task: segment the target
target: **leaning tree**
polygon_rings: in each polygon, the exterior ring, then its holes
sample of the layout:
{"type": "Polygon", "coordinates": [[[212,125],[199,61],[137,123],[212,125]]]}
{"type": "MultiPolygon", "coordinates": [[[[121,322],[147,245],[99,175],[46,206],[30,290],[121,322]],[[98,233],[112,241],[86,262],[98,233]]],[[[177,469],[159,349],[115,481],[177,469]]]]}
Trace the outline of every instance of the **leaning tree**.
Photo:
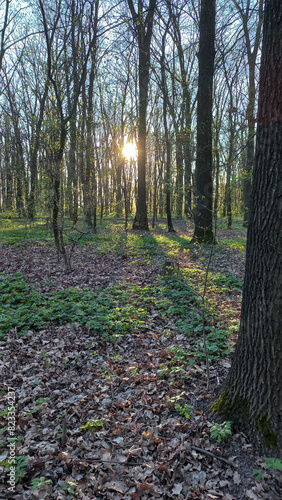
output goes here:
{"type": "Polygon", "coordinates": [[[252,201],[247,241],[246,269],[245,274],[241,320],[239,336],[230,371],[226,383],[225,390],[214,405],[214,410],[225,418],[243,421],[261,438],[265,448],[282,450],[282,343],[281,339],[282,323],[282,4],[281,0],[265,0],[262,55],[260,74],[256,148],[252,195],[252,201]]]}

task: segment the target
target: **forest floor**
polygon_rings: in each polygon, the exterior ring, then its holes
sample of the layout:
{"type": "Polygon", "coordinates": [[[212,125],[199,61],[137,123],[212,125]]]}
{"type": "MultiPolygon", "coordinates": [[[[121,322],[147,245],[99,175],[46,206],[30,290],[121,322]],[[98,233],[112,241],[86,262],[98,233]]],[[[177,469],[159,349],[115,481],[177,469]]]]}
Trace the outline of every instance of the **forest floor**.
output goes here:
{"type": "Polygon", "coordinates": [[[67,273],[53,246],[38,232],[37,238],[12,241],[18,231],[0,230],[3,242],[0,246],[0,356],[1,399],[0,406],[1,447],[0,452],[0,499],[107,499],[118,500],[175,499],[216,499],[233,500],[282,498],[282,473],[268,468],[262,452],[251,444],[246,433],[233,427],[231,436],[225,422],[212,438],[214,427],[218,421],[211,411],[211,404],[216,398],[230,366],[230,358],[238,332],[244,269],[246,231],[236,223],[233,230],[219,229],[210,261],[211,246],[190,245],[191,229],[184,221],[175,222],[176,234],[167,234],[164,221],[149,233],[136,233],[112,222],[102,227],[88,244],[75,246],[72,256],[72,271],[67,273]],[[9,462],[8,395],[15,395],[16,476],[17,482],[13,493],[9,482],[9,462]],[[202,300],[206,277],[205,312],[208,364],[203,340],[202,300]],[[210,372],[210,385],[207,384],[207,367],[210,372]],[[210,259],[209,274],[205,273],[210,259]]]}

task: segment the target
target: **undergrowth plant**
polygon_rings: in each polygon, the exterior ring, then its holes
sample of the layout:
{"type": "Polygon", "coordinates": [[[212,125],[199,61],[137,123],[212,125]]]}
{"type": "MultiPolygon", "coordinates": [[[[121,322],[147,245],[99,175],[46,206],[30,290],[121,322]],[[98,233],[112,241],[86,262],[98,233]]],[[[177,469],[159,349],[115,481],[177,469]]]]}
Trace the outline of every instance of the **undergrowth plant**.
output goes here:
{"type": "Polygon", "coordinates": [[[103,426],[104,428],[105,419],[103,418],[101,419],[93,420],[88,422],[84,425],[80,427],[81,429],[86,430],[102,430],[103,426]]]}
{"type": "Polygon", "coordinates": [[[15,459],[15,463],[13,464],[6,460],[2,460],[0,463],[3,467],[4,466],[8,474],[10,474],[15,471],[15,484],[16,484],[20,483],[22,479],[26,476],[27,472],[26,467],[28,466],[28,462],[26,460],[24,456],[16,456],[15,459]]]}
{"type": "Polygon", "coordinates": [[[210,431],[211,437],[217,439],[217,442],[221,444],[222,440],[226,440],[232,435],[232,431],[231,426],[232,428],[232,422],[230,421],[225,421],[221,424],[217,423],[211,427],[210,431]]]}
{"type": "Polygon", "coordinates": [[[45,488],[51,495],[51,489],[50,491],[49,485],[51,482],[51,480],[47,480],[44,476],[41,476],[41,477],[33,479],[31,482],[31,491],[35,491],[36,489],[40,489],[45,488]]]}
{"type": "MultiPolygon", "coordinates": [[[[282,460],[278,458],[267,457],[263,457],[266,463],[264,466],[264,468],[269,470],[270,472],[277,471],[282,471],[282,460]]],[[[265,475],[263,471],[261,470],[256,469],[252,471],[257,480],[261,480],[265,479],[265,475]]]]}

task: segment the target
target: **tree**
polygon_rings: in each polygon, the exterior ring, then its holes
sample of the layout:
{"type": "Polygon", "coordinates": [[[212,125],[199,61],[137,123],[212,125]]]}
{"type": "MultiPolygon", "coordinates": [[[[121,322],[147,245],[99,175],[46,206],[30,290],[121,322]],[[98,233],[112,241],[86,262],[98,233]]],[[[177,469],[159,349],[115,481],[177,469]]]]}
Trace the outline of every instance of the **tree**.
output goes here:
{"type": "Polygon", "coordinates": [[[255,74],[257,56],[260,44],[262,23],[262,10],[263,0],[257,0],[254,8],[256,7],[258,12],[258,20],[254,37],[254,41],[251,40],[251,35],[249,27],[249,23],[253,23],[254,9],[251,8],[251,0],[242,0],[232,0],[240,15],[242,22],[245,41],[246,45],[248,65],[248,101],[246,113],[246,117],[248,125],[247,148],[247,155],[243,183],[244,222],[244,226],[247,227],[249,218],[249,211],[251,199],[251,176],[253,168],[254,160],[255,130],[255,105],[256,101],[255,97],[256,93],[255,74]]]}
{"type": "MultiPolygon", "coordinates": [[[[57,135],[57,139],[53,142],[52,161],[54,166],[53,173],[53,194],[52,223],[56,248],[65,258],[66,254],[58,219],[61,208],[60,204],[61,184],[61,170],[67,136],[67,127],[72,118],[76,113],[78,101],[85,78],[89,60],[95,44],[97,37],[96,31],[98,23],[94,23],[95,29],[93,34],[92,26],[93,20],[96,16],[99,8],[99,0],[96,1],[94,5],[88,5],[87,2],[80,4],[80,10],[79,15],[86,18],[87,24],[85,28],[89,38],[86,51],[83,46],[86,42],[85,37],[81,37],[77,40],[71,42],[79,44],[81,54],[80,71],[78,79],[72,82],[71,97],[68,95],[68,104],[66,112],[65,97],[65,91],[67,74],[62,73],[62,57],[68,54],[67,45],[72,32],[72,25],[70,21],[74,18],[69,11],[67,1],[65,4],[58,0],[54,10],[49,11],[45,6],[42,0],[38,0],[40,10],[41,14],[47,50],[47,59],[48,77],[53,88],[56,104],[56,114],[55,125],[52,132],[57,135]],[[52,12],[53,17],[49,20],[50,12],[52,12]]],[[[69,64],[75,64],[70,57],[69,64]]],[[[72,56],[74,49],[72,45],[72,56]]],[[[63,58],[64,66],[65,62],[63,58]]]]}
{"type": "Polygon", "coordinates": [[[214,61],[215,51],[214,47],[215,39],[215,0],[202,0],[200,18],[200,36],[198,57],[199,61],[198,92],[197,119],[197,140],[196,177],[195,197],[196,195],[196,207],[194,213],[195,227],[193,239],[194,242],[210,242],[213,240],[212,215],[213,193],[212,170],[212,113],[213,95],[212,91],[213,85],[214,61]]]}
{"type": "Polygon", "coordinates": [[[146,9],[142,0],[138,0],[138,11],[136,11],[132,0],[127,0],[128,5],[131,13],[135,29],[137,34],[139,62],[138,69],[139,91],[139,105],[138,128],[138,191],[137,208],[133,229],[148,230],[147,208],[146,199],[146,116],[148,96],[150,60],[150,48],[153,30],[153,19],[156,6],[156,0],[150,0],[149,5],[146,9]]]}
{"type": "Polygon", "coordinates": [[[230,371],[226,383],[225,391],[214,404],[214,411],[229,419],[244,421],[260,436],[265,447],[282,449],[282,355],[281,342],[282,320],[282,255],[281,251],[282,231],[282,212],[281,208],[282,192],[282,18],[282,4],[280,0],[266,0],[264,18],[262,56],[260,75],[256,148],[250,217],[247,240],[246,266],[241,319],[239,336],[230,371]]]}
{"type": "Polygon", "coordinates": [[[162,39],[162,49],[160,61],[161,65],[161,71],[163,99],[163,113],[164,135],[166,147],[166,175],[165,179],[166,189],[166,208],[167,218],[168,232],[174,232],[172,220],[171,209],[171,141],[168,127],[167,118],[168,92],[165,71],[165,45],[168,25],[162,39]]]}
{"type": "MultiPolygon", "coordinates": [[[[182,94],[182,100],[180,126],[180,131],[176,133],[177,169],[177,177],[176,181],[177,187],[177,216],[182,217],[183,191],[183,184],[184,179],[185,208],[185,214],[190,216],[191,208],[191,165],[192,161],[191,154],[191,91],[189,87],[190,73],[188,76],[185,64],[185,59],[180,26],[180,17],[183,6],[177,6],[172,4],[171,0],[166,0],[169,13],[169,18],[172,24],[173,32],[172,36],[177,50],[180,69],[180,79],[182,94]],[[185,168],[184,173],[184,178],[183,180],[183,159],[185,168]]],[[[193,66],[189,60],[190,67],[190,71],[193,66]]]]}
{"type": "Polygon", "coordinates": [[[2,24],[0,30],[1,35],[0,36],[0,70],[2,69],[3,63],[3,59],[5,54],[6,48],[6,41],[7,43],[6,36],[7,28],[9,24],[10,20],[9,19],[9,14],[10,0],[5,0],[0,3],[0,6],[1,10],[4,9],[3,15],[3,19],[2,24]]]}

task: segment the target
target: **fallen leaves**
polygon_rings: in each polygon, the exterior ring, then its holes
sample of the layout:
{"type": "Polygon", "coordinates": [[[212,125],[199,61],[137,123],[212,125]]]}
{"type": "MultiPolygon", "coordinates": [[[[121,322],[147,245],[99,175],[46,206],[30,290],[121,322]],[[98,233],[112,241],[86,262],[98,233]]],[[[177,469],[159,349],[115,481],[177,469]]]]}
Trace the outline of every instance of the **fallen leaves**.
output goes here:
{"type": "MultiPolygon", "coordinates": [[[[90,334],[86,328],[79,325],[51,325],[38,332],[31,331],[23,338],[13,331],[6,341],[0,341],[2,382],[16,387],[17,435],[23,438],[17,442],[17,456],[24,456],[27,462],[26,475],[17,487],[16,500],[33,498],[60,499],[72,498],[126,500],[145,500],[150,498],[200,500],[221,498],[228,500],[243,498],[276,499],[272,489],[266,492],[265,485],[259,486],[251,474],[254,467],[253,450],[239,434],[219,447],[210,437],[209,405],[214,396],[213,387],[208,392],[205,386],[206,370],[201,361],[188,365],[192,339],[179,334],[176,321],[172,316],[164,326],[159,314],[154,309],[146,320],[148,328],[124,336],[116,344],[106,343],[96,334],[90,334]],[[173,370],[176,348],[184,360],[182,373],[173,370]],[[46,482],[31,493],[31,480],[45,478],[46,482]],[[185,409],[192,407],[190,418],[185,418],[185,409]],[[167,335],[168,327],[172,335],[167,335]]],[[[54,290],[75,286],[90,286],[94,289],[128,279],[146,283],[155,277],[157,270],[150,266],[144,266],[130,255],[126,259],[90,253],[89,249],[78,250],[78,258],[83,263],[78,272],[67,275],[57,269],[52,249],[32,246],[21,251],[21,262],[16,261],[18,249],[2,249],[6,260],[5,273],[21,269],[30,280],[36,283],[42,293],[51,288],[46,282],[52,278],[54,290]],[[44,276],[40,252],[49,258],[49,276],[44,276]]],[[[222,359],[211,367],[212,379],[222,381],[230,365],[229,359],[222,359]]],[[[1,460],[7,460],[7,430],[3,430],[2,435],[4,446],[1,450],[1,460]]],[[[2,474],[0,492],[5,495],[7,478],[5,467],[0,465],[2,474]]],[[[4,414],[1,418],[1,428],[5,428],[6,422],[4,414]]],[[[3,398],[0,411],[6,410],[3,398]]]]}

